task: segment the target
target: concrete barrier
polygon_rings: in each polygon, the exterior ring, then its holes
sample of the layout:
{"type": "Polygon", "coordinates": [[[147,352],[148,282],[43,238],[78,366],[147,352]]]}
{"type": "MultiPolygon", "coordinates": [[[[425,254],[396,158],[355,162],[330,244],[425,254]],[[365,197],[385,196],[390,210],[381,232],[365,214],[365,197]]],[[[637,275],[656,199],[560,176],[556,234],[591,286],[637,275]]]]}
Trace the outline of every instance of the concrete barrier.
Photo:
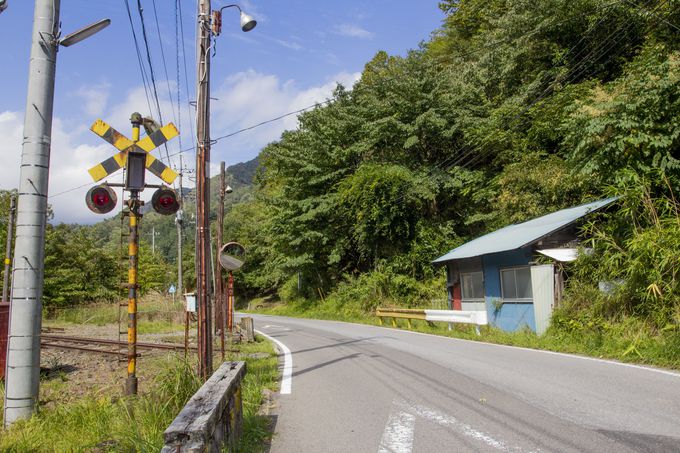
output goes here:
{"type": "Polygon", "coordinates": [[[225,446],[229,446],[233,451],[238,444],[242,426],[242,403],[241,382],[246,372],[246,362],[225,362],[220,367],[192,397],[164,433],[164,446],[160,453],[219,453],[225,446]]]}

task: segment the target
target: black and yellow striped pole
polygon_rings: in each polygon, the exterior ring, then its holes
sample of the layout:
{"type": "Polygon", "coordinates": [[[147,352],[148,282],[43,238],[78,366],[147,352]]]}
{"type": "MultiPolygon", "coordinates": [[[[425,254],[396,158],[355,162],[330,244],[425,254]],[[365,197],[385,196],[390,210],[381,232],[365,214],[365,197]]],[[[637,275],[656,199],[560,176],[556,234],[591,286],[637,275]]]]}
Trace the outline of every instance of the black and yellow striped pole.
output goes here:
{"type": "Polygon", "coordinates": [[[130,140],[99,118],[90,128],[93,132],[115,147],[119,152],[88,170],[95,182],[100,181],[122,168],[126,168],[126,176],[124,184],[113,184],[105,183],[95,187],[87,194],[90,198],[93,189],[99,189],[105,199],[100,207],[94,199],[87,198],[88,207],[99,214],[109,212],[115,204],[115,193],[110,190],[110,186],[122,186],[129,195],[126,201],[127,209],[123,214],[129,216],[128,258],[129,262],[127,287],[128,291],[128,322],[127,335],[128,341],[126,395],[137,395],[136,361],[137,357],[137,310],[139,285],[138,280],[138,262],[139,242],[138,225],[142,217],[140,211],[143,203],[140,199],[140,192],[148,187],[158,188],[152,200],[157,197],[170,201],[170,205],[154,204],[155,211],[164,215],[174,214],[179,207],[173,190],[163,186],[145,184],[145,171],[147,170],[168,184],[172,183],[178,174],[149,153],[153,150],[179,134],[177,129],[171,122],[162,127],[149,118],[143,119],[140,113],[136,112],[131,115],[132,136],[130,140]],[[148,134],[140,140],[140,128],[143,124],[148,134]]]}
{"type": "MultiPolygon", "coordinates": [[[[128,336],[128,352],[127,357],[128,361],[127,370],[128,375],[126,383],[126,395],[137,395],[136,359],[137,357],[137,315],[138,285],[137,273],[138,271],[138,256],[139,246],[138,225],[141,215],[139,212],[140,205],[139,194],[139,190],[126,187],[129,192],[129,198],[127,202],[129,210],[129,232],[128,255],[129,259],[128,282],[128,336]]],[[[135,143],[139,141],[140,133],[140,127],[142,120],[141,115],[134,113],[131,118],[133,131],[131,140],[135,143]]]]}

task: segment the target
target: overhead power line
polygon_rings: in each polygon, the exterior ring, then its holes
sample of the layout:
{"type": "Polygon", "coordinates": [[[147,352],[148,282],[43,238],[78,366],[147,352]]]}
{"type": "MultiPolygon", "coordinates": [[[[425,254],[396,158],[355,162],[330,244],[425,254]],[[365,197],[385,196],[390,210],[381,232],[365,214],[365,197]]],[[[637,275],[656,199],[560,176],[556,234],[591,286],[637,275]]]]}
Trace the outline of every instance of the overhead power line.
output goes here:
{"type": "MultiPolygon", "coordinates": [[[[215,142],[225,139],[262,126],[305,111],[331,103],[333,100],[328,100],[316,103],[312,105],[293,111],[281,115],[244,128],[221,136],[213,140],[215,142]]],[[[91,185],[90,182],[82,185],[71,188],[55,194],[51,194],[50,198],[56,197],[91,185]]],[[[189,148],[183,149],[178,152],[170,154],[170,157],[174,157],[195,150],[195,146],[189,148]]]]}
{"type": "MultiPolygon", "coordinates": [[[[162,110],[161,110],[156,81],[154,69],[152,62],[148,36],[147,36],[142,4],[141,5],[141,0],[137,0],[138,12],[140,18],[142,30],[142,35],[146,51],[146,56],[150,71],[150,77],[153,90],[153,95],[156,105],[159,122],[163,124],[162,110]]],[[[164,144],[164,148],[166,153],[166,157],[168,161],[167,164],[171,167],[171,163],[167,146],[167,144],[164,144]]]]}
{"type": "Polygon", "coordinates": [[[147,77],[142,58],[139,46],[139,44],[132,17],[130,6],[128,0],[123,0],[126,8],[130,26],[135,46],[138,62],[139,67],[148,108],[151,113],[151,106],[148,89],[147,77]]]}

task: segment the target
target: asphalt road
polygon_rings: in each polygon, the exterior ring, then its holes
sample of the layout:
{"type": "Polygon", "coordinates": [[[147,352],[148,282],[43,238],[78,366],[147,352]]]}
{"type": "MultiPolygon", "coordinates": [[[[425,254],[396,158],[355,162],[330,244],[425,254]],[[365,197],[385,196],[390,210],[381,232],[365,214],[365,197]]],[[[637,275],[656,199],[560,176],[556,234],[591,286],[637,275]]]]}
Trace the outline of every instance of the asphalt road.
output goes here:
{"type": "Polygon", "coordinates": [[[438,337],[392,329],[353,324],[255,315],[255,328],[280,343],[281,359],[283,381],[275,412],[275,432],[271,453],[326,452],[408,453],[414,452],[680,452],[680,374],[671,372],[575,356],[438,337]]]}

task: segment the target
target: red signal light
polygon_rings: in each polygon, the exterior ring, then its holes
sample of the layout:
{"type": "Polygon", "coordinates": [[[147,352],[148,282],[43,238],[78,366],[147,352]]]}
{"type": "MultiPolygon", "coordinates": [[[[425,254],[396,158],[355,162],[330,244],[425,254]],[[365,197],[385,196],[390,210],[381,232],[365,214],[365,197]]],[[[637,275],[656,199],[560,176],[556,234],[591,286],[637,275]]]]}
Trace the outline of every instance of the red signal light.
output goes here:
{"type": "Polygon", "coordinates": [[[86,193],[86,204],[90,210],[98,214],[104,214],[110,212],[116,205],[117,201],[117,197],[113,189],[104,183],[103,185],[93,187],[86,193]]]}
{"type": "Polygon", "coordinates": [[[152,205],[155,211],[163,215],[170,215],[176,213],[180,208],[178,197],[174,190],[166,187],[162,187],[153,194],[152,201],[152,205]]]}

